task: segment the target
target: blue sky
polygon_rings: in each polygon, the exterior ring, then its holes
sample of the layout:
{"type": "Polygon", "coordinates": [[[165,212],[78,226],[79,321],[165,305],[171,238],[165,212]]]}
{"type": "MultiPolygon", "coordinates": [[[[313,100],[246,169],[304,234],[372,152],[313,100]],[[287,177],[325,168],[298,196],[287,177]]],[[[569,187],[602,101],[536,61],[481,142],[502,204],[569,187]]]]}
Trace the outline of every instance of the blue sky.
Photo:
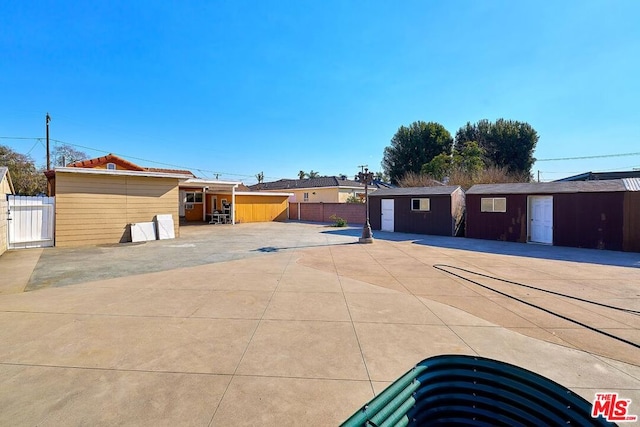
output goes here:
{"type": "MultiPolygon", "coordinates": [[[[399,127],[419,120],[440,122],[453,134],[469,120],[506,118],[530,123],[541,136],[534,156],[539,159],[640,153],[640,4],[637,0],[563,1],[458,0],[448,1],[199,1],[180,2],[108,1],[30,1],[2,2],[0,12],[0,143],[29,154],[41,165],[46,156],[42,141],[4,137],[45,137],[45,113],[51,114],[51,138],[73,144],[93,157],[110,151],[145,166],[173,165],[188,168],[201,176],[255,183],[255,174],[263,172],[267,180],[296,177],[298,170],[354,175],[362,164],[379,171],[384,148],[399,127]]],[[[532,171],[547,181],[586,171],[621,170],[640,167],[640,154],[582,160],[537,162],[532,171]]]]}

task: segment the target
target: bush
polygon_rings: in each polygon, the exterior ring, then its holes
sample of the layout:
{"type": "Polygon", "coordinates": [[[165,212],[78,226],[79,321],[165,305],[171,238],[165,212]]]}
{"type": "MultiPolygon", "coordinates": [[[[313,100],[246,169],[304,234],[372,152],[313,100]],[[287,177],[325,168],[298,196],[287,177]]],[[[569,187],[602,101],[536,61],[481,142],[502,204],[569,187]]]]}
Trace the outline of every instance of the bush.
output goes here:
{"type": "Polygon", "coordinates": [[[347,221],[344,219],[340,217],[339,217],[335,214],[334,214],[330,216],[330,218],[333,222],[334,220],[333,226],[338,227],[343,227],[347,226],[347,221]]]}
{"type": "Polygon", "coordinates": [[[355,195],[351,195],[346,199],[346,203],[360,203],[360,204],[364,203],[364,198],[359,197],[355,195]]]}

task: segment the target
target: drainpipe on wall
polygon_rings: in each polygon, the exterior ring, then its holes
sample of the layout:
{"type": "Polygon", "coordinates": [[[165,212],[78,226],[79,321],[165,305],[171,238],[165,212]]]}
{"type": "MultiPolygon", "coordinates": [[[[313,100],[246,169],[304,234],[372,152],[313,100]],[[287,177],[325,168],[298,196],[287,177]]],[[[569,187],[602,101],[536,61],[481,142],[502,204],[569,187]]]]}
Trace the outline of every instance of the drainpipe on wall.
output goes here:
{"type": "Polygon", "coordinates": [[[206,207],[207,203],[206,194],[208,190],[208,187],[203,187],[202,192],[203,190],[203,205],[202,218],[203,222],[206,222],[206,214],[207,210],[206,207]]]}

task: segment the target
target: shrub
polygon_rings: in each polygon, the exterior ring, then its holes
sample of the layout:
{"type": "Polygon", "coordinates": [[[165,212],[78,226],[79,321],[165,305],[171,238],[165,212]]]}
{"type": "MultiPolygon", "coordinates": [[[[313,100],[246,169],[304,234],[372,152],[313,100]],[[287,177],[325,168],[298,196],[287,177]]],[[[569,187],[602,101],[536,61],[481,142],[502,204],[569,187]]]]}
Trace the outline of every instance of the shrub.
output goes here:
{"type": "Polygon", "coordinates": [[[330,216],[330,218],[333,222],[334,220],[333,226],[338,227],[344,227],[347,225],[347,221],[344,219],[340,217],[339,217],[335,214],[334,214],[330,216]]]}

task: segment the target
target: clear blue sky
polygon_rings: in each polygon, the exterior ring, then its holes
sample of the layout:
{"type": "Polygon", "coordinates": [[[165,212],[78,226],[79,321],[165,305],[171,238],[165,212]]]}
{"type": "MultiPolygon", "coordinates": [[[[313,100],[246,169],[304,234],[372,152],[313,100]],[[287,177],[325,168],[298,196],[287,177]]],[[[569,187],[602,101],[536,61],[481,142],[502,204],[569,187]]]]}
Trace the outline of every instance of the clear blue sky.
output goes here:
{"type": "MultiPolygon", "coordinates": [[[[542,159],[640,152],[640,0],[522,1],[500,0],[435,1],[184,1],[102,1],[10,1],[0,5],[0,137],[45,137],[45,112],[52,114],[51,138],[74,144],[93,157],[112,151],[144,166],[161,166],[150,161],[190,168],[200,176],[212,177],[213,171],[223,173],[219,178],[255,183],[254,175],[263,170],[267,180],[296,177],[298,170],[354,175],[362,164],[379,171],[383,150],[399,127],[419,120],[440,122],[453,134],[468,121],[503,118],[529,122],[541,135],[534,157],[542,159]]],[[[549,180],[581,172],[640,168],[640,155],[585,160],[536,162],[533,172],[549,180]]],[[[0,139],[0,143],[32,155],[39,165],[45,162],[44,145],[36,140],[0,139]]]]}

